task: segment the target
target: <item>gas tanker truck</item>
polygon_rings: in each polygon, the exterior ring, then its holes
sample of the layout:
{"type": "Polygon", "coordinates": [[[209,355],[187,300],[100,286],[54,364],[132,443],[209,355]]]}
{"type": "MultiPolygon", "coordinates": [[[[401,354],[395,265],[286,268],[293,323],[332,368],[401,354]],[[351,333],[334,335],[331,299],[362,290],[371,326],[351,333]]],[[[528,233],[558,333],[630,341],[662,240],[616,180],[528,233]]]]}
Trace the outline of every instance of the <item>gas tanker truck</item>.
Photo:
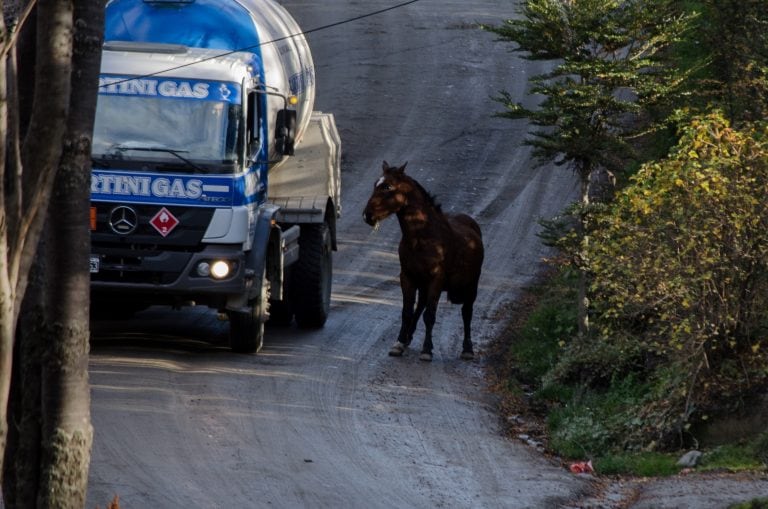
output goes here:
{"type": "Polygon", "coordinates": [[[204,305],[217,310],[229,320],[231,349],[240,352],[257,352],[263,343],[264,323],[269,319],[315,328],[324,325],[330,308],[332,252],[337,247],[336,221],[340,213],[340,142],[332,114],[314,111],[315,75],[310,50],[297,24],[284,8],[272,0],[111,0],[106,7],[105,35],[92,152],[91,209],[91,302],[97,316],[127,316],[150,305],[204,305]]]}

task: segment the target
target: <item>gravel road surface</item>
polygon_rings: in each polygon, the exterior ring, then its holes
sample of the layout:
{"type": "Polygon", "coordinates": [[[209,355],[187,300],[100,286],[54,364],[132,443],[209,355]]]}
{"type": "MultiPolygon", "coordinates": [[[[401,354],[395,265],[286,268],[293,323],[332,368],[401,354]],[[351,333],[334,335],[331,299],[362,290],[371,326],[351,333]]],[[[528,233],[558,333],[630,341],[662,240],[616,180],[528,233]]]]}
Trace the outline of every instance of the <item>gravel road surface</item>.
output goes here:
{"type": "MultiPolygon", "coordinates": [[[[537,239],[538,219],[554,215],[577,194],[574,176],[561,168],[535,167],[523,141],[526,124],[491,117],[500,107],[488,98],[504,87],[523,101],[527,77],[538,70],[477,29],[476,22],[497,22],[513,14],[513,1],[423,0],[403,8],[309,35],[316,66],[318,94],[315,109],[335,113],[342,140],[343,214],[339,224],[340,248],[335,257],[331,316],[323,330],[305,331],[290,327],[268,327],[264,348],[259,355],[235,355],[226,347],[226,325],[207,309],[174,310],[153,307],[130,321],[93,323],[91,372],[95,437],[87,507],[104,506],[117,494],[124,509],[163,508],[301,507],[430,508],[438,507],[559,508],[580,499],[592,483],[553,464],[523,444],[505,439],[483,379],[484,350],[504,325],[503,307],[536,275],[546,251],[537,239]],[[400,230],[392,218],[376,234],[363,222],[360,215],[384,160],[396,165],[408,161],[408,172],[435,194],[447,212],[463,211],[476,217],[483,230],[487,253],[473,325],[478,360],[461,362],[461,308],[441,302],[435,329],[434,362],[419,362],[416,349],[397,359],[386,355],[397,334],[400,311],[399,267],[396,250],[400,230]]],[[[321,2],[283,1],[306,30],[394,5],[394,0],[325,0],[321,2]]],[[[421,343],[422,326],[413,343],[421,343]]]]}

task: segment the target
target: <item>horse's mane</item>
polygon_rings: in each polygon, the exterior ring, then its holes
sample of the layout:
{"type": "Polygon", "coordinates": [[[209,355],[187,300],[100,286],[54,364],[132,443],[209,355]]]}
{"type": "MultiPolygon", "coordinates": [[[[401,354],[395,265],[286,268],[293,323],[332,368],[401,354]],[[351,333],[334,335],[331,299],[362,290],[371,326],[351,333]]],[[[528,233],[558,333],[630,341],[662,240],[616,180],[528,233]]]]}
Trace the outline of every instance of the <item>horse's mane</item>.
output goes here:
{"type": "Polygon", "coordinates": [[[416,180],[411,177],[406,175],[406,177],[410,179],[418,190],[424,195],[428,203],[433,207],[439,212],[443,213],[440,203],[436,202],[436,196],[429,192],[416,180]]]}

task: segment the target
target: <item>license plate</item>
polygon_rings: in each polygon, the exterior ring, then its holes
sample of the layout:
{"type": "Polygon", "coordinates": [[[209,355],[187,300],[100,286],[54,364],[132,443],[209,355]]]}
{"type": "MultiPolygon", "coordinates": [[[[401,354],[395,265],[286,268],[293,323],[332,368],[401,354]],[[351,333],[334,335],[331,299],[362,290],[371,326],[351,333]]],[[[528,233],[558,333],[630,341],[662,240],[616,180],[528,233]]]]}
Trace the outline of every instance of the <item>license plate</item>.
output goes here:
{"type": "Polygon", "coordinates": [[[100,260],[98,256],[91,256],[90,259],[90,273],[98,273],[99,271],[100,264],[100,260]]]}

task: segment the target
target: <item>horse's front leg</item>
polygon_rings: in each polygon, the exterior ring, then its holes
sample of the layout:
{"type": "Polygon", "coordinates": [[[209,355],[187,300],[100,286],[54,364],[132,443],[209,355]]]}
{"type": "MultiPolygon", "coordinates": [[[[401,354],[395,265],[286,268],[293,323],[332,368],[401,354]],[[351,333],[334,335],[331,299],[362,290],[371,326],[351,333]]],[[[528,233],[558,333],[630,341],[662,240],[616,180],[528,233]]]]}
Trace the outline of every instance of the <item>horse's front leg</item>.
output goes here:
{"type": "Polygon", "coordinates": [[[419,321],[426,306],[426,291],[420,290],[418,292],[418,296],[415,313],[412,318],[408,338],[409,344],[412,339],[416,329],[419,321]]]}
{"type": "Polygon", "coordinates": [[[419,359],[428,362],[432,360],[432,353],[433,347],[432,336],[432,332],[436,319],[436,315],[439,299],[442,289],[442,282],[438,281],[433,281],[429,286],[426,293],[424,315],[424,322],[426,330],[424,341],[419,359]]]}
{"type": "Polygon", "coordinates": [[[414,306],[416,299],[416,287],[412,280],[404,272],[400,276],[403,299],[403,303],[401,319],[401,327],[399,333],[397,342],[391,348],[389,352],[389,356],[401,356],[410,343],[412,338],[413,330],[415,327],[414,322],[418,319],[414,317],[414,306]]]}
{"type": "Polygon", "coordinates": [[[473,301],[463,303],[462,308],[462,314],[464,329],[463,349],[460,358],[466,360],[474,359],[473,344],[471,340],[471,324],[473,313],[473,301]]]}

